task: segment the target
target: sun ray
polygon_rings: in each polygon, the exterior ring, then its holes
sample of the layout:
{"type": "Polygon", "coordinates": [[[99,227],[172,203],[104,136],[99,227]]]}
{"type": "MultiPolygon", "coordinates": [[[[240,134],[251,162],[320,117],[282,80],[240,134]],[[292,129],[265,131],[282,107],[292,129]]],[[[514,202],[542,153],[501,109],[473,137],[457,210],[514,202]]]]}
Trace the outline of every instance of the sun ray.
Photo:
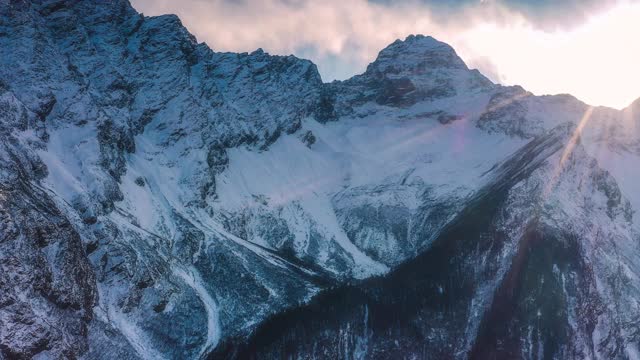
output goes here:
{"type": "Polygon", "coordinates": [[[557,183],[560,176],[565,166],[565,164],[572,154],[580,139],[582,133],[585,127],[591,118],[594,110],[594,106],[589,106],[578,123],[565,147],[558,164],[555,168],[552,176],[543,194],[545,199],[549,196],[551,192],[557,183]]]}

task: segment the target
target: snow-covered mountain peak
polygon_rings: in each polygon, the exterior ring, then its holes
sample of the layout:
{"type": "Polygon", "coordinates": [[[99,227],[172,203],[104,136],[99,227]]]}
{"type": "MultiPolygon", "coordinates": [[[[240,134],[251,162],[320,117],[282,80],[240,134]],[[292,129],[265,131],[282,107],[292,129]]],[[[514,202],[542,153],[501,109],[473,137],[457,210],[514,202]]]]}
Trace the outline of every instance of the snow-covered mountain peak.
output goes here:
{"type": "Polygon", "coordinates": [[[417,35],[411,35],[403,41],[398,40],[391,44],[380,52],[376,60],[369,65],[364,73],[335,86],[343,88],[339,91],[343,93],[346,99],[350,102],[360,103],[372,100],[381,105],[397,107],[409,107],[419,102],[450,98],[460,94],[473,93],[489,90],[496,86],[476,70],[470,70],[458,55],[452,47],[429,36],[417,35]]]}
{"type": "MultiPolygon", "coordinates": [[[[364,73],[345,81],[323,83],[313,62],[290,56],[272,56],[259,49],[250,53],[220,53],[197,41],[174,15],[147,17],[137,13],[127,1],[0,0],[0,358],[198,358],[235,336],[244,339],[267,317],[306,301],[320,290],[378,275],[405,268],[394,291],[375,290],[375,299],[389,302],[390,307],[371,311],[371,318],[405,309],[406,322],[427,325],[420,333],[399,339],[403,349],[419,351],[457,351],[440,357],[460,357],[478,337],[478,326],[499,293],[503,274],[543,275],[544,284],[556,284],[553,314],[571,313],[575,298],[588,304],[614,303],[623,310],[599,308],[587,317],[600,325],[602,355],[636,335],[619,324],[636,323],[637,276],[640,272],[635,232],[640,226],[632,211],[640,208],[638,133],[629,111],[593,108],[569,96],[536,96],[521,88],[497,86],[466,65],[449,45],[419,34],[387,46],[364,73]],[[586,266],[566,270],[564,252],[552,263],[535,263],[525,272],[510,268],[512,259],[530,259],[525,234],[530,227],[546,238],[536,250],[558,246],[546,227],[569,230],[566,243],[584,250],[567,253],[586,266]],[[582,295],[564,287],[565,279],[577,277],[596,293],[582,295]],[[418,311],[402,301],[422,298],[418,311]],[[610,265],[623,270],[612,283],[610,265]],[[613,261],[619,248],[630,258],[613,261]]],[[[544,333],[538,322],[522,319],[523,334],[544,333]]],[[[331,335],[324,349],[343,349],[331,342],[344,337],[331,335]]],[[[581,339],[562,340],[581,348],[581,339]]],[[[572,327],[573,314],[562,318],[572,327]]],[[[583,333],[584,325],[566,333],[583,333]]],[[[299,344],[321,338],[310,335],[299,344]]]]}
{"type": "Polygon", "coordinates": [[[420,75],[438,69],[451,69],[468,70],[466,65],[451,46],[445,43],[441,42],[430,36],[418,35],[410,35],[404,41],[397,40],[388,46],[379,53],[377,59],[367,67],[367,73],[378,72],[389,74],[420,75]]]}

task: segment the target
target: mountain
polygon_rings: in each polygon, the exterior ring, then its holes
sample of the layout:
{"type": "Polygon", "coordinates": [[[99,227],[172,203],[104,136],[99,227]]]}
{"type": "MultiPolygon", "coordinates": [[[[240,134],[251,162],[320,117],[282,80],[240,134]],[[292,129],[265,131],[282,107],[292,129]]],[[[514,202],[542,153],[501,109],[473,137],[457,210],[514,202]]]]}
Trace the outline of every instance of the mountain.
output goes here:
{"type": "Polygon", "coordinates": [[[588,105],[568,95],[535,96],[520,87],[495,85],[476,70],[469,69],[451,47],[430,37],[410,36],[386,47],[364,73],[342,82],[323,83],[314,63],[291,56],[272,56],[260,50],[243,54],[215,52],[195,39],[174,16],[144,17],[125,0],[3,0],[0,11],[0,358],[168,359],[199,358],[439,358],[472,359],[555,358],[633,359],[639,357],[640,225],[636,212],[640,207],[640,137],[638,103],[622,111],[588,105]]]}

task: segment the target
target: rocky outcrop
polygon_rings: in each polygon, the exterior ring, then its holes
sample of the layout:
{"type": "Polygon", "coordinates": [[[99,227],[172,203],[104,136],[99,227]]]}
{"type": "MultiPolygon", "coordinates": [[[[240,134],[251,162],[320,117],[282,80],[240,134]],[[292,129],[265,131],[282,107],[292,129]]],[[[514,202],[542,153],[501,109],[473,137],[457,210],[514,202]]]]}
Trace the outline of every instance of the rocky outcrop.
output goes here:
{"type": "Polygon", "coordinates": [[[341,89],[346,104],[338,104],[341,113],[348,113],[351,104],[359,105],[370,101],[374,101],[379,104],[393,107],[408,107],[423,101],[430,101],[452,97],[459,94],[491,89],[494,85],[476,70],[470,70],[451,47],[428,36],[416,35],[411,35],[403,41],[398,40],[381,51],[375,61],[368,66],[364,74],[353,77],[337,87],[341,89]]]}
{"type": "Polygon", "coordinates": [[[75,357],[86,352],[88,348],[87,332],[97,294],[93,270],[86,256],[81,239],[69,221],[57,210],[55,205],[44,191],[22,184],[12,188],[3,185],[0,206],[2,237],[0,244],[0,323],[0,354],[7,358],[30,358],[38,354],[47,354],[51,357],[75,357]]]}
{"type": "Polygon", "coordinates": [[[34,150],[42,148],[46,134],[38,114],[31,112],[5,87],[0,96],[0,222],[0,358],[29,358],[43,354],[52,358],[63,357],[76,357],[88,350],[87,333],[97,295],[94,272],[87,258],[81,238],[73,224],[58,207],[50,194],[34,183],[47,175],[47,169],[34,150]]]}

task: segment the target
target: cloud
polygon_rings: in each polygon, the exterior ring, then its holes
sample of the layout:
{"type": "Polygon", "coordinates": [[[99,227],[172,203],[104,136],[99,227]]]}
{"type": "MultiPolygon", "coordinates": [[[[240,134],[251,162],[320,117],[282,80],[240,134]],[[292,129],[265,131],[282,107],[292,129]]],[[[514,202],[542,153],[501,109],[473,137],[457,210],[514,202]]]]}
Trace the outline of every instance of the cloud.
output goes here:
{"type": "Polygon", "coordinates": [[[422,33],[434,36],[441,40],[455,44],[453,37],[461,27],[469,27],[471,18],[478,19],[490,11],[494,17],[500,12],[492,6],[480,5],[457,10],[460,18],[455,21],[436,12],[427,4],[419,0],[409,0],[391,3],[362,0],[246,0],[240,1],[218,0],[183,0],[179,2],[168,0],[134,0],[133,4],[138,10],[150,15],[177,13],[185,25],[200,39],[217,51],[251,51],[259,47],[276,54],[295,54],[302,57],[308,57],[319,63],[320,69],[326,79],[345,78],[363,70],[381,49],[398,38],[403,38],[412,33],[422,33]]]}
{"type": "Polygon", "coordinates": [[[545,31],[562,30],[569,30],[574,27],[579,25],[588,20],[591,15],[609,10],[615,6],[620,1],[610,0],[523,0],[506,0],[502,2],[504,6],[523,15],[526,18],[535,26],[545,31]]]}
{"type": "Polygon", "coordinates": [[[205,0],[132,0],[134,7],[147,15],[177,13],[187,28],[216,51],[244,52],[262,48],[273,54],[291,54],[310,59],[316,63],[324,80],[344,79],[363,71],[382,49],[396,39],[417,33],[429,35],[452,45],[470,67],[477,68],[494,81],[509,84],[519,84],[538,94],[567,92],[591,103],[622,107],[640,95],[640,74],[634,65],[640,63],[640,50],[631,35],[640,33],[640,24],[633,17],[640,18],[640,5],[603,0],[534,1],[514,0],[457,0],[446,2],[431,0],[205,0]]]}
{"type": "Polygon", "coordinates": [[[478,56],[467,62],[468,67],[477,69],[484,75],[488,78],[495,83],[501,84],[506,82],[503,74],[501,74],[497,66],[492,61],[489,57],[483,56],[478,56]]]}
{"type": "MultiPolygon", "coordinates": [[[[419,0],[422,4],[427,5],[437,16],[454,17],[458,13],[478,5],[499,7],[508,10],[507,14],[517,13],[535,27],[547,31],[551,31],[560,29],[566,30],[581,24],[593,14],[610,9],[621,2],[616,0],[451,0],[447,1],[437,0],[419,0]]],[[[404,2],[408,0],[368,0],[373,3],[396,4],[404,2]]],[[[510,21],[507,19],[492,19],[496,21],[510,21]]]]}

